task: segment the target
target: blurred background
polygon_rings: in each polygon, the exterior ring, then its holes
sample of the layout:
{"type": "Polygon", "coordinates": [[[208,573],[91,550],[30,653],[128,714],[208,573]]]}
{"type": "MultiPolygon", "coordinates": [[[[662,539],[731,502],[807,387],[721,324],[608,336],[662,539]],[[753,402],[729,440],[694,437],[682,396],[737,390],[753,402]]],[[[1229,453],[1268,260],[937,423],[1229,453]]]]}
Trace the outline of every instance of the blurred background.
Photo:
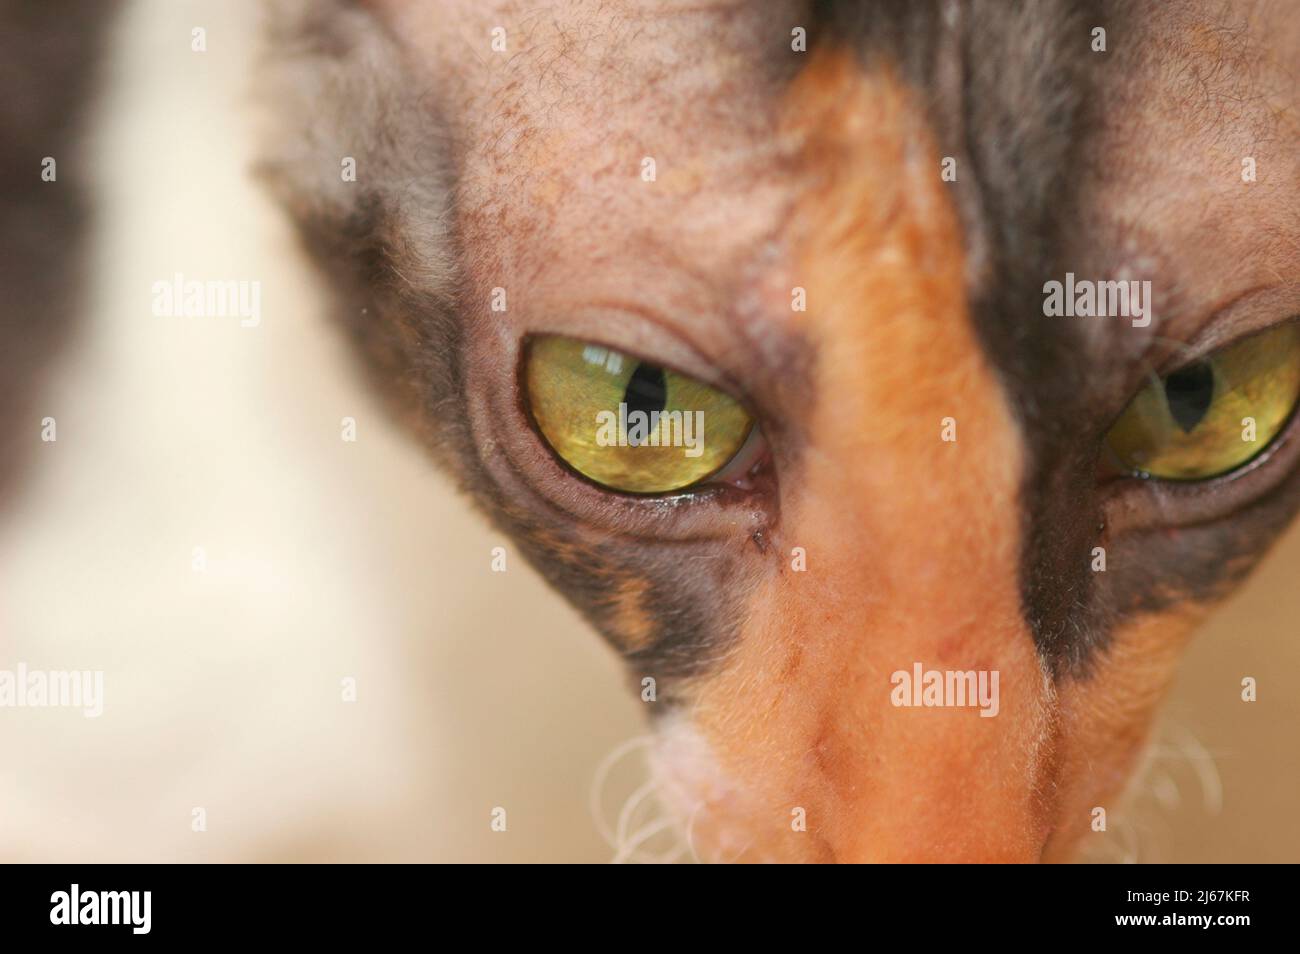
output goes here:
{"type": "MultiPolygon", "coordinates": [[[[324,298],[281,217],[250,179],[258,3],[143,0],[125,4],[114,24],[82,158],[96,213],[80,322],[38,394],[24,474],[0,511],[0,668],[104,670],[104,715],[87,720],[78,709],[0,709],[0,861],[611,861],[622,811],[623,839],[655,816],[640,755],[641,707],[611,653],[436,473],[420,448],[388,423],[325,315],[324,298]],[[261,324],[242,328],[238,318],[155,317],[151,286],[175,275],[261,282],[261,324]],[[39,442],[39,420],[55,417],[58,441],[39,442]],[[506,547],[508,572],[491,572],[492,548],[506,547]],[[357,441],[341,440],[342,418],[356,419],[357,441]],[[494,808],[507,809],[507,831],[491,830],[494,808]],[[191,50],[193,28],[205,30],[206,52],[191,50]],[[355,679],[356,702],[343,702],[342,680],[355,679]],[[204,809],[206,831],[192,831],[193,809],[204,809]]],[[[1300,777],[1299,686],[1300,534],[1294,530],[1245,588],[1194,640],[1127,808],[1089,846],[1096,861],[1298,861],[1295,791],[1300,777]],[[1258,702],[1240,701],[1242,677],[1259,680],[1258,702]]]]}

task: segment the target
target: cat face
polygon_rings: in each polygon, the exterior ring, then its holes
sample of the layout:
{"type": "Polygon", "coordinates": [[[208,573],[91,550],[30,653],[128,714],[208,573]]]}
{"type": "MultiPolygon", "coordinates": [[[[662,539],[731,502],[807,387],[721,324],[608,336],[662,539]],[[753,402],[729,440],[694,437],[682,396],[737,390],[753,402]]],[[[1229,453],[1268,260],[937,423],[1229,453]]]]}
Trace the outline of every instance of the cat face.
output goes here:
{"type": "Polygon", "coordinates": [[[1052,860],[1064,858],[1127,778],[1189,628],[1245,575],[1294,513],[1300,493],[1293,428],[1298,341],[1295,94],[1283,66],[1300,46],[1297,28],[1264,3],[1229,24],[1197,3],[1086,11],[1066,2],[1012,14],[985,4],[803,5],[423,4],[282,6],[267,86],[282,109],[263,167],[337,291],[340,314],[386,395],[471,497],[626,660],[633,686],[654,700],[659,775],[702,857],[752,860],[1052,860]],[[699,413],[703,446],[674,443],[699,413]],[[630,412],[662,415],[628,441],[630,412]]]}

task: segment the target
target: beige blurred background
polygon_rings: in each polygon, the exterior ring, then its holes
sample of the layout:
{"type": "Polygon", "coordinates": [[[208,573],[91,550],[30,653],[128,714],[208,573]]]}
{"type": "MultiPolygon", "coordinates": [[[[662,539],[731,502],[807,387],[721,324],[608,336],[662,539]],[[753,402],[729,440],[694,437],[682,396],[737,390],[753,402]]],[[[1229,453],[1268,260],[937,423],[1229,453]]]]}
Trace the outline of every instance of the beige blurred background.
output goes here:
{"type": "MultiPolygon", "coordinates": [[[[0,668],[104,669],[106,702],[98,720],[64,709],[0,709],[0,861],[291,860],[608,861],[616,854],[602,836],[646,777],[634,740],[644,731],[641,708],[610,652],[445,483],[415,444],[393,429],[363,386],[286,226],[249,179],[257,3],[137,0],[118,22],[92,138],[99,212],[88,315],[43,398],[59,439],[36,449],[26,484],[0,520],[0,668]],[[180,272],[188,278],[261,281],[261,326],[243,329],[236,318],[153,317],[151,284],[180,272]],[[595,813],[589,799],[602,760],[619,752],[595,813]],[[508,549],[508,572],[490,572],[491,549],[508,549]],[[358,441],[340,440],[341,418],[357,419],[358,441]],[[191,28],[206,29],[207,52],[191,52],[191,28]],[[491,811],[506,808],[508,831],[491,831],[491,811]],[[357,702],[342,702],[341,679],[356,679],[357,702]],[[206,810],[207,831],[191,831],[192,809],[206,810]],[[206,553],[206,571],[191,569],[196,546],[206,553]]],[[[1091,843],[1090,857],[1104,861],[1300,861],[1295,792],[1300,776],[1299,588],[1300,533],[1294,532],[1237,598],[1195,639],[1128,809],[1091,843]],[[1259,679],[1259,702],[1240,702],[1240,680],[1259,679]]],[[[649,800],[624,818],[624,839],[656,815],[649,800]]]]}

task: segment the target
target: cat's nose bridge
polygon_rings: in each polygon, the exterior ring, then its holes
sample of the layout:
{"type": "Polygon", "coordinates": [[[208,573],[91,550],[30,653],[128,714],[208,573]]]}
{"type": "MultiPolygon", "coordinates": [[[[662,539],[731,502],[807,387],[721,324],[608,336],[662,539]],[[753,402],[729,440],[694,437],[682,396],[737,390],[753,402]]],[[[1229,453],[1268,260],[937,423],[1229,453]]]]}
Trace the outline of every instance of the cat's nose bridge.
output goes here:
{"type": "Polygon", "coordinates": [[[1036,860],[1049,834],[1053,738],[1051,692],[1023,610],[1020,574],[1023,528],[1020,494],[1023,453],[1016,419],[970,328],[959,277],[914,266],[905,241],[842,281],[807,320],[819,348],[806,427],[808,451],[781,488],[781,543],[803,555],[757,595],[732,661],[705,692],[701,727],[722,763],[750,823],[772,836],[765,850],[809,852],[828,860],[1036,860]],[[800,808],[807,817],[806,842],[786,834],[800,808]]]}
{"type": "Polygon", "coordinates": [[[806,451],[781,484],[781,540],[805,554],[805,566],[790,564],[757,594],[733,658],[705,691],[697,711],[700,729],[734,784],[735,800],[780,853],[840,860],[1036,860],[1047,837],[1053,732],[1051,692],[1023,612],[1019,571],[1024,530],[1020,493],[1024,452],[1015,414],[981,347],[967,304],[962,238],[956,211],[924,149],[903,149],[903,142],[925,141],[906,97],[885,75],[865,76],[850,62],[828,58],[810,68],[795,96],[809,144],[807,163],[819,171],[792,230],[793,262],[809,299],[803,329],[816,354],[802,424],[806,451]],[[807,817],[806,841],[787,834],[799,808],[807,817]]]}

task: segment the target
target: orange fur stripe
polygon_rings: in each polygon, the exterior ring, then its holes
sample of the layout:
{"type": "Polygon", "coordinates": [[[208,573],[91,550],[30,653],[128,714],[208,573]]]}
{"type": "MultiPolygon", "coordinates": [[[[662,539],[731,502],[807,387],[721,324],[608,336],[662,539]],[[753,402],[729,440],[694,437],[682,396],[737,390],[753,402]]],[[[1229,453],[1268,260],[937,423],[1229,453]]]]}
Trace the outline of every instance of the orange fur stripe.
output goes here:
{"type": "Polygon", "coordinates": [[[728,782],[726,797],[705,811],[725,833],[741,816],[759,836],[748,848],[753,857],[858,860],[1036,859],[1048,831],[1038,772],[1050,763],[1049,687],[1021,613],[1018,573],[1020,442],[1001,390],[981,351],[964,302],[961,232],[928,131],[905,89],[887,73],[864,74],[849,55],[821,54],[792,90],[786,135],[801,139],[809,186],[791,230],[796,276],[808,290],[808,331],[817,348],[816,394],[807,425],[810,450],[800,473],[783,476],[783,545],[807,548],[808,572],[783,571],[759,590],[732,664],[702,689],[695,716],[728,782]],[[1001,713],[982,719],[974,709],[901,709],[891,705],[891,674],[917,663],[936,669],[1000,670],[1001,713]],[[791,811],[806,809],[809,832],[791,831],[791,811]],[[940,440],[944,417],[956,418],[957,442],[940,440]]]}

